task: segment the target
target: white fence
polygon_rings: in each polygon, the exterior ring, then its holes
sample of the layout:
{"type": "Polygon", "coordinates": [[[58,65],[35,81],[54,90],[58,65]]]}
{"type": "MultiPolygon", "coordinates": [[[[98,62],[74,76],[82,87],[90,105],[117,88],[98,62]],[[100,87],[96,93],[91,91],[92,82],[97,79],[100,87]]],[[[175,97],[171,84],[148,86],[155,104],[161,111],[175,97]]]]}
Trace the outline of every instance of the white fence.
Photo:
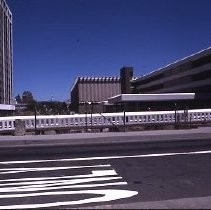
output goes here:
{"type": "MultiPolygon", "coordinates": [[[[188,121],[189,122],[207,122],[211,121],[211,109],[198,109],[194,110],[188,110],[188,112],[184,112],[184,110],[176,111],[161,111],[139,112],[132,112],[120,113],[113,113],[91,114],[59,115],[37,116],[36,127],[38,129],[68,128],[85,127],[105,127],[127,125],[125,126],[132,125],[157,124],[161,124],[165,123],[168,124],[175,123],[175,115],[177,121],[182,122],[188,121]]],[[[15,130],[15,120],[18,119],[23,120],[25,123],[26,130],[31,130],[35,128],[35,116],[12,116],[10,117],[0,117],[0,131],[10,131],[15,130]]]]}

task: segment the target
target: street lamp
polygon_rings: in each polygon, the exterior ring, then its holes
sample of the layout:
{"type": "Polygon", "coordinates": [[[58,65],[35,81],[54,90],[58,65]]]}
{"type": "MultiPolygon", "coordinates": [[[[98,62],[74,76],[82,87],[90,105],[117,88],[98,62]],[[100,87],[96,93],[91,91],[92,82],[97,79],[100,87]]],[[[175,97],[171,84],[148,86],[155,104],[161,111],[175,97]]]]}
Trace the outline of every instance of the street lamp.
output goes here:
{"type": "Polygon", "coordinates": [[[92,117],[93,111],[93,102],[89,102],[87,103],[91,104],[91,133],[93,129],[93,118],[92,120],[93,115],[92,117]]]}

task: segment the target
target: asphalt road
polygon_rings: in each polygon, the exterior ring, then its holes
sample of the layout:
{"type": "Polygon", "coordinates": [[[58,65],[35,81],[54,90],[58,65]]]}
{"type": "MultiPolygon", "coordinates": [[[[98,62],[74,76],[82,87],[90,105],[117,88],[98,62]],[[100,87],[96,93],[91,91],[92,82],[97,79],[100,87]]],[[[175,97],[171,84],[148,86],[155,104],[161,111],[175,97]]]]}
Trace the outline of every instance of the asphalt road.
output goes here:
{"type": "Polygon", "coordinates": [[[31,154],[24,152],[27,148],[23,148],[17,153],[12,153],[6,152],[5,155],[1,155],[0,168],[0,209],[7,209],[54,208],[108,208],[112,209],[119,208],[168,208],[211,208],[211,199],[206,200],[206,203],[192,200],[187,203],[188,199],[207,198],[211,195],[211,168],[210,164],[211,158],[211,147],[206,146],[196,146],[156,149],[141,150],[136,147],[119,151],[117,150],[94,152],[90,151],[84,152],[79,151],[72,153],[71,148],[57,147],[45,147],[45,152],[40,152],[31,148],[31,154]],[[159,204],[163,201],[172,201],[164,206],[159,204]]]}

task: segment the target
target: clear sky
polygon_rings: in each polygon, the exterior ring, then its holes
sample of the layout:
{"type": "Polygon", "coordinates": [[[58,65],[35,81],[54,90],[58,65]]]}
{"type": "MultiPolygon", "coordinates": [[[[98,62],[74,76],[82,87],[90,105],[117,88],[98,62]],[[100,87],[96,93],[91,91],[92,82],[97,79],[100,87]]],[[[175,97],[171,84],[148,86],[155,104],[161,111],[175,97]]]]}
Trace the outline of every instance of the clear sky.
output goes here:
{"type": "Polygon", "coordinates": [[[119,69],[123,66],[133,66],[135,76],[140,76],[205,48],[211,46],[211,0],[6,0],[13,14],[14,40],[14,96],[21,94],[25,90],[31,91],[37,100],[49,100],[52,96],[57,100],[64,100],[69,99],[70,89],[74,81],[77,76],[119,76],[119,69]]]}

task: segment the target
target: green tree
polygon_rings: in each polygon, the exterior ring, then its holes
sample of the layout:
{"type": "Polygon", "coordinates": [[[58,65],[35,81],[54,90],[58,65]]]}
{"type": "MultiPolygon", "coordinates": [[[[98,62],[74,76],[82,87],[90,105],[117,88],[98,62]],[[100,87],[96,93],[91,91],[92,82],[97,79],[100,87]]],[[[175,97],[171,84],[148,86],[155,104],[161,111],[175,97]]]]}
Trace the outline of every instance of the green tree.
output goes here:
{"type": "Polygon", "coordinates": [[[22,103],[24,103],[28,104],[34,101],[34,99],[32,93],[29,91],[24,91],[22,95],[22,103]]]}
{"type": "Polygon", "coordinates": [[[17,103],[21,103],[22,101],[22,100],[19,94],[15,97],[15,99],[17,103]]]}

